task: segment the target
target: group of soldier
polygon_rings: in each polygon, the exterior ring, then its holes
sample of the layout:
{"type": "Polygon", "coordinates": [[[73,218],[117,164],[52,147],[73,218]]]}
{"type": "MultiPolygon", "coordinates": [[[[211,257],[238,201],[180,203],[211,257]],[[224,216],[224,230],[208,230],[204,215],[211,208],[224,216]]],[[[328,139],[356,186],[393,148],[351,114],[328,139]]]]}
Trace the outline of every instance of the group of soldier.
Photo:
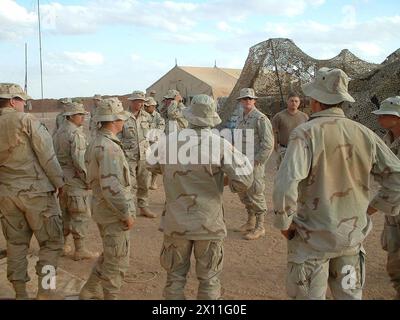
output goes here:
{"type": "Polygon", "coordinates": [[[134,91],[129,98],[129,110],[125,111],[119,98],[94,96],[95,105],[90,120],[88,139],[82,129],[87,113],[82,103],[63,100],[64,110],[57,119],[56,129],[52,137],[44,125],[29,113],[24,113],[24,104],[29,98],[17,84],[0,84],[0,217],[7,244],[7,277],[14,287],[17,299],[28,299],[26,284],[29,280],[26,257],[32,235],[38,240],[40,248],[36,271],[38,275],[38,299],[61,299],[55,289],[44,285],[44,268],[49,265],[57,269],[58,257],[73,250],[67,244],[68,234],[74,238],[74,260],[97,258],[97,262],[79,295],[80,299],[117,299],[125,275],[129,267],[130,231],[135,223],[137,209],[144,217],[153,218],[158,216],[149,209],[149,189],[157,189],[157,176],[162,174],[166,199],[160,226],[164,236],[159,262],[168,274],[163,296],[167,299],[185,299],[184,290],[193,252],[196,262],[196,272],[199,283],[197,299],[221,299],[220,275],[223,267],[224,255],[223,241],[227,234],[222,197],[224,186],[237,193],[247,212],[247,221],[235,230],[244,233],[245,240],[255,240],[265,235],[264,221],[267,210],[265,195],[266,177],[266,164],[274,149],[278,154],[278,170],[273,188],[274,224],[288,241],[287,292],[292,299],[325,299],[328,284],[335,299],[361,299],[365,276],[365,253],[363,242],[372,227],[370,215],[378,211],[385,213],[385,225],[382,237],[383,247],[388,253],[387,271],[400,298],[400,96],[385,99],[377,112],[379,122],[388,132],[383,141],[373,132],[359,123],[347,119],[341,107],[346,102],[355,102],[348,92],[348,77],[341,69],[320,68],[313,81],[302,86],[304,94],[311,99],[311,117],[299,110],[300,94],[289,94],[286,109],[276,114],[272,121],[256,107],[257,96],[252,88],[242,88],[237,99],[242,109],[235,128],[244,133],[240,144],[228,141],[211,130],[222,123],[212,98],[203,94],[194,96],[186,108],[178,91],[170,89],[159,104],[154,98],[154,91],[148,97],[142,91],[134,91]],[[162,156],[170,153],[173,140],[177,141],[177,151],[187,143],[176,137],[186,128],[189,136],[198,142],[190,145],[189,152],[200,157],[196,163],[174,162],[162,156]],[[101,255],[88,249],[88,225],[91,218],[97,223],[104,250],[101,255]],[[210,154],[204,159],[204,146],[218,145],[218,162],[210,154]],[[370,202],[371,174],[382,186],[370,202]],[[150,162],[148,153],[157,150],[150,162]],[[250,129],[253,140],[245,139],[250,129]],[[345,281],[350,276],[354,281],[345,281]]]}

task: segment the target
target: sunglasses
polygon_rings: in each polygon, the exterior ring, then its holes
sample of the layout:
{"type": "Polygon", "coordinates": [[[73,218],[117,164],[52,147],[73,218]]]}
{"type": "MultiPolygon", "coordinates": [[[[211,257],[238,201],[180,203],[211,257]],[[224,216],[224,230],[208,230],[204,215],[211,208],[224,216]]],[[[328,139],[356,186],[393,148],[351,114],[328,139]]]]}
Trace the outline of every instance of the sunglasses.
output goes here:
{"type": "Polygon", "coordinates": [[[241,98],[240,100],[255,100],[253,98],[247,97],[243,97],[245,98],[241,98]]]}

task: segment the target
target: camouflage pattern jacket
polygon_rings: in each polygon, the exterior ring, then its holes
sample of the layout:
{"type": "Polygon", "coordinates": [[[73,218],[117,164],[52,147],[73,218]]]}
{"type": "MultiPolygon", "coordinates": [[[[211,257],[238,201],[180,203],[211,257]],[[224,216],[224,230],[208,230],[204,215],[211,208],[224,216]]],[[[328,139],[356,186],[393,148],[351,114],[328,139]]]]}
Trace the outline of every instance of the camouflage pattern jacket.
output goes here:
{"type": "Polygon", "coordinates": [[[165,129],[165,121],[157,111],[153,111],[153,113],[149,113],[151,121],[150,124],[150,129],[154,129],[152,130],[148,137],[150,143],[153,143],[159,140],[159,138],[160,134],[164,133],[165,129]]]}
{"type": "Polygon", "coordinates": [[[389,132],[383,137],[383,140],[388,146],[395,155],[400,159],[400,137],[399,137],[396,139],[395,140],[391,131],[387,131],[389,132]]]}
{"type": "Polygon", "coordinates": [[[53,136],[55,135],[57,131],[62,125],[65,120],[64,112],[61,112],[57,114],[56,119],[55,127],[53,132],[53,136]]]}
{"type": "Polygon", "coordinates": [[[188,123],[186,119],[184,117],[182,113],[183,109],[187,108],[186,107],[182,102],[178,103],[174,100],[169,106],[167,110],[167,117],[168,121],[166,125],[167,125],[166,132],[169,133],[173,132],[175,130],[169,130],[169,122],[172,122],[173,125],[176,125],[178,131],[188,127],[188,123]]]}
{"type": "Polygon", "coordinates": [[[371,228],[371,221],[366,212],[369,205],[389,215],[398,215],[400,210],[400,162],[380,138],[370,130],[362,125],[346,118],[342,110],[338,108],[331,108],[312,115],[310,120],[292,131],[286,155],[276,176],[273,197],[275,216],[274,226],[282,230],[287,230],[293,221],[297,233],[304,242],[315,251],[329,253],[339,252],[361,245],[371,228]],[[381,185],[381,188],[370,204],[369,198],[371,179],[370,172],[381,185]]]}
{"type": "Polygon", "coordinates": [[[269,158],[273,150],[274,144],[274,137],[271,123],[266,115],[265,115],[256,108],[255,108],[247,114],[241,113],[237,121],[236,129],[242,129],[242,140],[240,145],[240,141],[235,141],[235,146],[251,160],[257,161],[262,164],[265,164],[269,158]],[[247,130],[252,130],[254,137],[254,143],[247,135],[247,130]]]}
{"type": "Polygon", "coordinates": [[[58,160],[63,170],[66,183],[66,190],[70,196],[85,195],[89,193],[87,182],[87,172],[84,158],[87,145],[84,133],[83,132],[82,127],[78,127],[70,121],[66,120],[64,122],[53,137],[54,147],[58,160]]]}
{"type": "Polygon", "coordinates": [[[64,185],[63,173],[55,154],[51,136],[44,125],[39,122],[35,117],[30,114],[15,111],[17,110],[8,107],[0,109],[0,196],[14,196],[22,194],[30,194],[50,192],[64,185]]]}
{"type": "MultiPolygon", "coordinates": [[[[226,237],[227,232],[225,224],[222,193],[224,188],[224,173],[229,177],[231,190],[235,192],[245,192],[253,183],[252,167],[248,159],[227,141],[212,133],[210,129],[203,129],[200,142],[191,146],[189,152],[200,157],[203,151],[203,159],[209,159],[208,150],[201,150],[201,146],[208,140],[209,145],[213,145],[221,151],[216,161],[207,160],[202,162],[204,164],[174,164],[167,161],[170,150],[167,149],[167,145],[172,145],[177,137],[177,132],[172,133],[168,138],[168,144],[166,139],[152,145],[152,150],[157,150],[159,155],[155,157],[155,163],[150,163],[148,157],[148,168],[151,172],[163,174],[166,198],[165,208],[161,218],[160,230],[169,236],[194,240],[203,240],[220,239],[226,237]],[[236,157],[231,157],[234,149],[236,157]],[[246,174],[240,174],[241,168],[246,174]]],[[[200,130],[186,129],[189,140],[193,136],[200,137],[200,130]]],[[[178,149],[186,142],[178,141],[178,149]]]]}
{"type": "Polygon", "coordinates": [[[100,129],[95,139],[91,141],[85,155],[86,166],[88,171],[88,178],[89,184],[93,192],[92,207],[93,219],[98,223],[104,224],[117,222],[125,219],[130,215],[135,217],[135,206],[131,190],[131,184],[128,164],[123,151],[121,143],[117,137],[109,131],[105,129],[100,129]]]}
{"type": "Polygon", "coordinates": [[[126,155],[128,160],[132,160],[136,161],[141,160],[145,160],[147,150],[149,146],[149,141],[147,140],[147,136],[150,128],[151,116],[145,111],[141,109],[136,118],[132,113],[129,119],[125,121],[123,129],[118,135],[118,137],[121,141],[126,155]]]}

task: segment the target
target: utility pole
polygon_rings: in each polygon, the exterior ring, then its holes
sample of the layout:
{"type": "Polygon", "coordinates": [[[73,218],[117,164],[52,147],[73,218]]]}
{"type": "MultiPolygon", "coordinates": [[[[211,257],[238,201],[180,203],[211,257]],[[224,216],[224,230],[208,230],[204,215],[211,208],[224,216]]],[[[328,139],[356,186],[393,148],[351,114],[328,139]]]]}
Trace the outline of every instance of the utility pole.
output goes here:
{"type": "Polygon", "coordinates": [[[38,9],[37,7],[38,13],[38,19],[39,37],[39,45],[40,63],[40,69],[41,87],[41,99],[45,98],[44,97],[43,90],[43,72],[42,53],[42,49],[41,30],[41,25],[40,8],[40,4],[39,0],[37,1],[38,9]]]}
{"type": "Polygon", "coordinates": [[[27,86],[28,77],[27,74],[27,65],[28,67],[27,58],[27,43],[25,43],[25,79],[24,90],[26,94],[28,93],[27,86]]]}

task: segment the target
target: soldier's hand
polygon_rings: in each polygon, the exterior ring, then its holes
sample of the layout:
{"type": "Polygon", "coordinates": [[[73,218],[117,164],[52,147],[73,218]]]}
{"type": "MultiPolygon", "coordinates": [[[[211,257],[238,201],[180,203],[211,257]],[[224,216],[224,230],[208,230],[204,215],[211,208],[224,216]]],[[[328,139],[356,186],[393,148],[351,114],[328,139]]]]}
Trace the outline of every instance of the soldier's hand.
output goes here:
{"type": "Polygon", "coordinates": [[[295,235],[295,231],[296,229],[294,224],[292,223],[289,228],[290,229],[285,230],[281,230],[282,235],[287,239],[289,240],[293,239],[293,238],[295,235]]]}
{"type": "Polygon", "coordinates": [[[122,221],[123,225],[124,223],[124,230],[128,230],[132,229],[133,225],[134,225],[134,221],[133,217],[129,216],[127,219],[123,220],[122,221]]]}
{"type": "Polygon", "coordinates": [[[229,184],[229,178],[226,174],[224,177],[224,186],[228,186],[229,184]]]}
{"type": "Polygon", "coordinates": [[[369,206],[368,205],[367,213],[368,215],[372,215],[378,211],[378,210],[373,207],[369,206]]]}

